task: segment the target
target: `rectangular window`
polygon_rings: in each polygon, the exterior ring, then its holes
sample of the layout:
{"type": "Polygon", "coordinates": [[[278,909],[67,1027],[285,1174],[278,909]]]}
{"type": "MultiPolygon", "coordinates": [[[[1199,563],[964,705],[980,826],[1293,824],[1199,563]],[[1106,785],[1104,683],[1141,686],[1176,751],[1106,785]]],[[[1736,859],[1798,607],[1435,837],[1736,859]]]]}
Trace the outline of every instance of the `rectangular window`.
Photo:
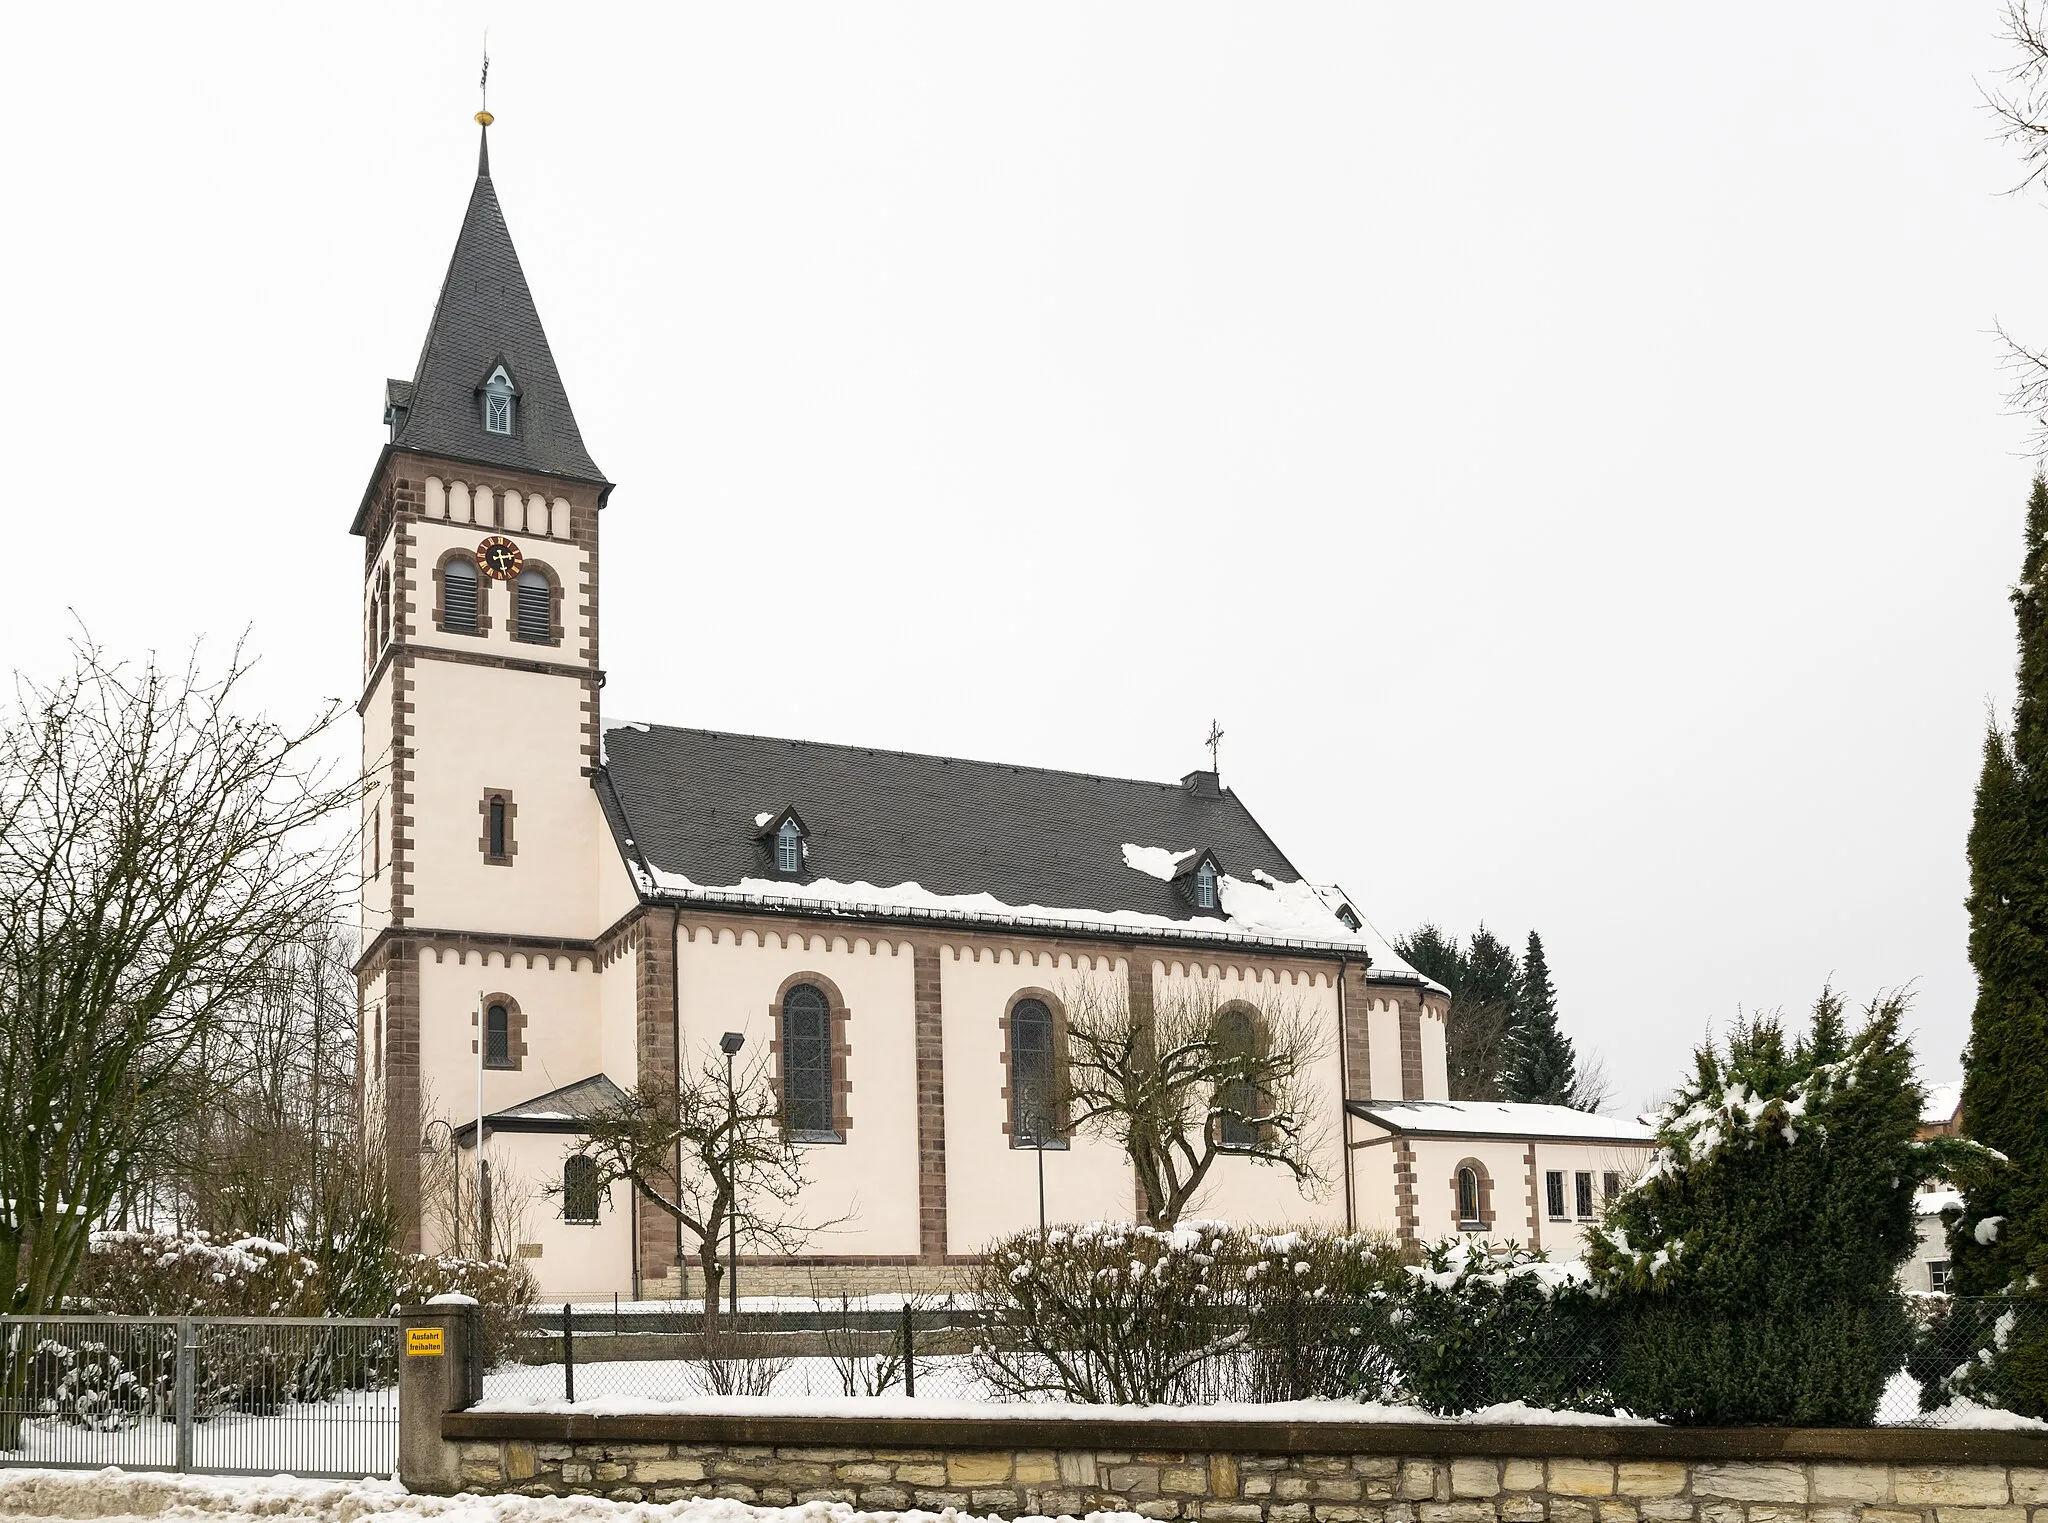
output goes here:
{"type": "Polygon", "coordinates": [[[1576,1215],[1581,1219],[1589,1219],[1595,1215],[1595,1207],[1593,1189],[1593,1174],[1589,1171],[1580,1171],[1575,1174],[1576,1215]]]}
{"type": "Polygon", "coordinates": [[[1562,1220],[1566,1218],[1564,1176],[1563,1171],[1550,1171],[1545,1174],[1548,1215],[1552,1220],[1562,1220]]]}
{"type": "Polygon", "coordinates": [[[1603,1175],[1603,1195],[1606,1200],[1611,1201],[1617,1198],[1622,1192],[1621,1175],[1617,1172],[1609,1171],[1603,1175]]]}
{"type": "Polygon", "coordinates": [[[1937,1260],[1928,1262],[1929,1286],[1931,1291],[1940,1294],[1948,1294],[1951,1288],[1952,1278],[1951,1262],[1947,1260],[1937,1260]]]}

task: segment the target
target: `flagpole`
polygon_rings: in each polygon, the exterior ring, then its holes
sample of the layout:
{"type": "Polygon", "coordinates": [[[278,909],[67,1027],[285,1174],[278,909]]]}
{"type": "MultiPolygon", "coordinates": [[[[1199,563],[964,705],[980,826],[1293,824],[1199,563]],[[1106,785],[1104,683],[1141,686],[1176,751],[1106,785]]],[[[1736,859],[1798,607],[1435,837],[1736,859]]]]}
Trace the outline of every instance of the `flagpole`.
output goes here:
{"type": "Polygon", "coordinates": [[[490,1244],[481,1241],[485,1226],[484,1163],[484,1055],[488,1036],[483,990],[478,991],[476,1011],[477,1034],[476,1097],[476,1154],[477,1170],[476,1203],[479,1214],[477,1233],[478,1239],[478,1260],[488,1260],[490,1244]]]}

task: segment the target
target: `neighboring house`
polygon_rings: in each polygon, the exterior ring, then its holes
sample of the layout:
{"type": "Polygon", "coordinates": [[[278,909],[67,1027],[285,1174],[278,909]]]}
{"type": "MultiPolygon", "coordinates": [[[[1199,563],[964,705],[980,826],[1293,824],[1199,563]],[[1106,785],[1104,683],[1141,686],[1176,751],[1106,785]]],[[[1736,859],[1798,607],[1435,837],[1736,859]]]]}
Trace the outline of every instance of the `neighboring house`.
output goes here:
{"type": "MultiPolygon", "coordinates": [[[[1461,1230],[1576,1245],[1586,1176],[1604,1196],[1637,1139],[1623,1123],[1495,1108],[1374,1109],[1446,1099],[1445,993],[1391,953],[1340,888],[1310,884],[1213,769],[1167,783],[621,721],[601,715],[599,519],[612,489],[584,444],[480,150],[479,172],[414,376],[385,384],[385,441],[351,526],[363,541],[362,1059],[364,1120],[380,1138],[406,1247],[458,1247],[422,1177],[476,1179],[483,1148],[497,1233],[512,1231],[546,1298],[677,1293],[688,1269],[674,1222],[620,1187],[601,1198],[577,1149],[584,1118],[614,1095],[718,1064],[724,1034],[742,1038],[742,1061],[765,1053],[809,1180],[803,1214],[834,1225],[796,1259],[742,1260],[750,1291],[803,1291],[814,1272],[851,1287],[937,1282],[999,1235],[1036,1225],[1039,1164],[1055,1220],[1132,1216],[1137,1192],[1124,1155],[1104,1139],[1063,1135],[1040,1157],[1022,1120],[1057,1072],[1067,995],[1091,984],[1145,1009],[1169,988],[1201,990],[1256,1013],[1289,1003],[1325,1037],[1307,1082],[1330,1189],[1302,1192],[1278,1169],[1224,1157],[1200,1210],[1244,1222],[1379,1226],[1413,1239],[1461,1230]],[[1540,1200],[1552,1174],[1565,1192],[1555,1215],[1540,1200]]],[[[860,616],[858,587],[838,587],[835,606],[793,605],[788,618],[817,618],[822,652],[858,662],[835,621],[860,616]]],[[[679,615],[676,659],[727,660],[745,634],[698,628],[679,615]]],[[[753,574],[778,590],[786,581],[771,534],[753,574]]],[[[732,573],[690,564],[684,547],[675,573],[680,607],[691,577],[732,573]]],[[[1051,711],[1019,704],[1020,726],[1051,711]]]]}
{"type": "MultiPolygon", "coordinates": [[[[1941,1182],[1915,1195],[1916,1245],[1913,1257],[1900,1268],[1900,1283],[1908,1292],[1945,1293],[1949,1290],[1949,1251],[1943,1211],[1962,1208],[1961,1193],[1941,1182]]],[[[1926,1087],[1918,1136],[1923,1139],[1945,1135],[1954,1136],[1962,1134],[1962,1080],[1953,1080],[1926,1087]]]]}
{"type": "Polygon", "coordinates": [[[1603,1207],[1648,1166],[1655,1142],[1654,1130],[1637,1122],[1593,1115],[1558,1106],[1493,1102],[1351,1100],[1349,1110],[1359,1124],[1354,1128],[1352,1176],[1360,1220],[1424,1242],[1460,1233],[1532,1244],[1561,1260],[1582,1257],[1586,1234],[1603,1207]]]}

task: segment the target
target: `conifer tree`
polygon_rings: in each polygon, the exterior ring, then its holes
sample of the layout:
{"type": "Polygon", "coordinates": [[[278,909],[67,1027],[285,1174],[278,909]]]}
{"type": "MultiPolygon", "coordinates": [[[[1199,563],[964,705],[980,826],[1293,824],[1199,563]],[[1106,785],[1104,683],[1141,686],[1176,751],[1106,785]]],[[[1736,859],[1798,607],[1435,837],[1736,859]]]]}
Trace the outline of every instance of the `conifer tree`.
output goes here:
{"type": "Polygon", "coordinates": [[[1514,1005],[1514,1021],[1509,1040],[1503,1086],[1504,1099],[1515,1102],[1570,1105],[1576,1091],[1576,1057],[1572,1042],[1560,1029],[1555,992],[1539,934],[1530,931],[1514,1005]]]}
{"type": "MultiPolygon", "coordinates": [[[[2006,1156],[2007,1166],[1976,1169],[1964,1177],[1966,1206],[1950,1226],[1956,1289],[1966,1295],[2018,1294],[2048,1299],[2048,585],[2048,481],[2036,475],[2028,502],[2022,577],[2010,593],[2019,639],[2017,696],[2011,732],[1989,727],[1969,841],[1970,956],[1980,982],[1965,1061],[1964,1129],[1972,1139],[2006,1156]]],[[[2007,1341],[1987,1375],[1984,1394],[2032,1415],[2048,1415],[2048,1316],[2021,1319],[2031,1335],[2007,1341]]]]}

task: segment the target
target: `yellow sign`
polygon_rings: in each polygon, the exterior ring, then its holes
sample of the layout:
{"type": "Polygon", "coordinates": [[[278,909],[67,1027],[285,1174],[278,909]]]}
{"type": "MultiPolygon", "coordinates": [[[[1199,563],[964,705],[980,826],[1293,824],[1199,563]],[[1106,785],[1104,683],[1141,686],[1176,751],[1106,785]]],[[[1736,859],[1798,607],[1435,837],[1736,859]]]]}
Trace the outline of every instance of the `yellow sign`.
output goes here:
{"type": "Polygon", "coordinates": [[[444,1330],[439,1327],[413,1327],[406,1329],[406,1351],[408,1356],[442,1356],[444,1352],[444,1330]]]}

